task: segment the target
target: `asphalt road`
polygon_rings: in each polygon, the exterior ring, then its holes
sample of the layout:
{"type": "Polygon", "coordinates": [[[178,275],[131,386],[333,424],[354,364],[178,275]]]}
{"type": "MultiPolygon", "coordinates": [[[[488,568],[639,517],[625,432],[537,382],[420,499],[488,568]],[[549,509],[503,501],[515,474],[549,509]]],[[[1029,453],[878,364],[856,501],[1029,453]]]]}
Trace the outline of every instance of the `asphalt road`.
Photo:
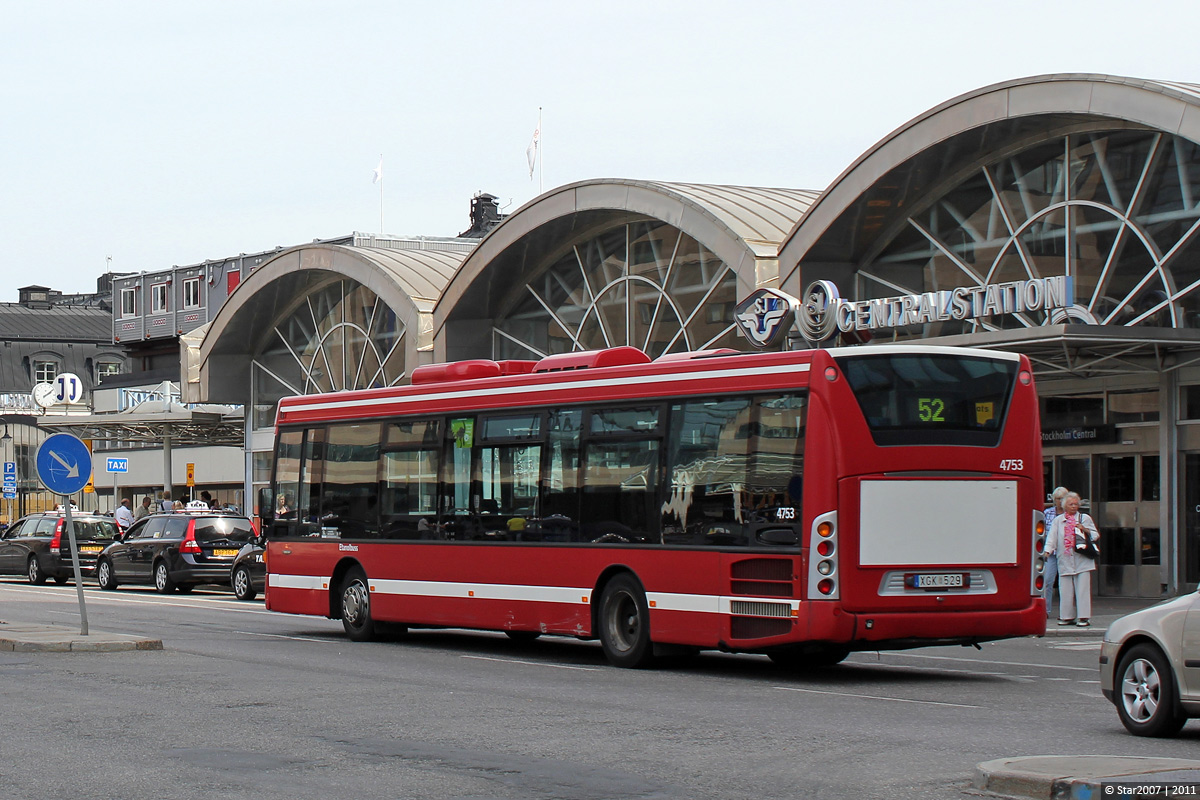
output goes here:
{"type": "MultiPolygon", "coordinates": [[[[538,800],[657,800],[843,798],[962,799],[977,762],[1024,755],[1093,754],[1195,758],[1200,723],[1192,723],[1176,741],[1131,738],[1097,689],[1098,635],[1058,636],[963,648],[856,654],[838,668],[805,674],[788,673],[761,656],[709,654],[654,670],[630,671],[608,667],[597,644],[548,637],[522,645],[496,633],[420,631],[399,642],[353,644],[335,621],[275,614],[217,591],[165,597],[140,588],[108,593],[86,589],[90,628],[162,638],[165,650],[112,653],[0,653],[0,790],[5,798],[323,798],[518,798],[538,800]]],[[[34,586],[0,581],[0,621],[79,626],[74,586],[34,586]]]]}

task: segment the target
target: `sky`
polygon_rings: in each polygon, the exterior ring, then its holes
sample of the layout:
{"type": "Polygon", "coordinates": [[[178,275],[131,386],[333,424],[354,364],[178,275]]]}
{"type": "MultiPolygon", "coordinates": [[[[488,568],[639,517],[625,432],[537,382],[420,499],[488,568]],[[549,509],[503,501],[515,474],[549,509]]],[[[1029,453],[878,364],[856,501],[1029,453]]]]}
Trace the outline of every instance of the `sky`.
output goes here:
{"type": "Polygon", "coordinates": [[[36,283],[69,293],[93,291],[101,273],[157,270],[360,232],[451,237],[469,228],[469,202],[479,191],[497,195],[506,214],[557,186],[600,177],[821,190],[875,143],[909,120],[958,95],[1001,81],[1047,73],[1082,72],[1200,83],[1194,39],[1196,5],[1178,0],[1062,2],[826,2],[657,2],[653,0],[458,2],[259,0],[169,2],[134,0],[0,0],[0,234],[11,255],[0,271],[0,302],[15,302],[18,287],[36,283]],[[526,153],[541,115],[541,160],[531,178],[526,153]],[[382,158],[382,183],[372,182],[382,158]]]}

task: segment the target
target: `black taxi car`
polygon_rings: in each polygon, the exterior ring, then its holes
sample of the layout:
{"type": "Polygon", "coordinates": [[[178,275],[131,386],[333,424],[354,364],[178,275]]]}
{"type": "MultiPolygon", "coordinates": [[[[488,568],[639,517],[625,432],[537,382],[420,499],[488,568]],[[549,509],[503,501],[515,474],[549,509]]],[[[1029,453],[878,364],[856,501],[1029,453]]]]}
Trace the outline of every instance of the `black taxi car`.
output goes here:
{"type": "Polygon", "coordinates": [[[248,517],[215,511],[190,510],[182,512],[156,513],[143,518],[130,527],[119,542],[109,545],[97,557],[95,575],[101,589],[112,590],[121,584],[151,584],[161,593],[186,592],[201,584],[229,584],[231,566],[242,547],[255,539],[255,532],[248,517]]]}
{"type": "MultiPolygon", "coordinates": [[[[61,512],[43,512],[31,514],[17,520],[0,535],[0,574],[25,575],[31,584],[44,584],[50,577],[61,585],[74,576],[69,537],[65,527],[65,515],[61,512]]],[[[72,511],[72,524],[79,552],[81,574],[91,574],[100,552],[118,537],[119,527],[111,517],[92,514],[82,514],[72,511]]]]}
{"type": "Polygon", "coordinates": [[[265,542],[257,540],[244,546],[236,558],[231,569],[229,581],[236,599],[248,601],[254,600],[260,592],[264,590],[266,581],[265,542]]]}

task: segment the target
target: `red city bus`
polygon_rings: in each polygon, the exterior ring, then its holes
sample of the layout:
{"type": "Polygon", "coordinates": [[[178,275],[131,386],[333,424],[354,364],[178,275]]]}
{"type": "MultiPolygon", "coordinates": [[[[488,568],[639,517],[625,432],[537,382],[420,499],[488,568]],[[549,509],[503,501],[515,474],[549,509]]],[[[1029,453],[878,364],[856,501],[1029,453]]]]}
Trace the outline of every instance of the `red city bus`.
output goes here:
{"type": "Polygon", "coordinates": [[[524,640],[548,633],[598,640],[614,666],[643,667],[657,654],[715,650],[764,653],[781,664],[804,666],[838,663],[851,651],[962,644],[1044,633],[1046,614],[1041,594],[1043,499],[1038,405],[1029,361],[1022,355],[948,347],[874,346],[811,351],[740,353],[730,350],[672,354],[653,361],[631,346],[550,356],[539,361],[467,361],[418,367],[407,386],[285,398],[278,411],[273,511],[267,514],[267,609],[340,619],[354,641],[421,627],[487,628],[524,640]]]}

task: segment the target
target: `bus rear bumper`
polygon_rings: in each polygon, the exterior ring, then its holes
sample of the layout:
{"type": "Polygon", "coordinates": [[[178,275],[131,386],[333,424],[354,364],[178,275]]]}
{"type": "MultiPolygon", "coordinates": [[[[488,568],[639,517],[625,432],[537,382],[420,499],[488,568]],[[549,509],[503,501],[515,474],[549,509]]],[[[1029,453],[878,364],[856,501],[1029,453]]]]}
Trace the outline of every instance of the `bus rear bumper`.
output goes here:
{"type": "Polygon", "coordinates": [[[953,611],[856,614],[853,641],[857,649],[897,649],[935,644],[965,644],[1009,638],[1044,635],[1046,628],[1045,602],[1040,598],[1032,599],[1029,607],[1017,610],[991,611],[953,611]]]}

